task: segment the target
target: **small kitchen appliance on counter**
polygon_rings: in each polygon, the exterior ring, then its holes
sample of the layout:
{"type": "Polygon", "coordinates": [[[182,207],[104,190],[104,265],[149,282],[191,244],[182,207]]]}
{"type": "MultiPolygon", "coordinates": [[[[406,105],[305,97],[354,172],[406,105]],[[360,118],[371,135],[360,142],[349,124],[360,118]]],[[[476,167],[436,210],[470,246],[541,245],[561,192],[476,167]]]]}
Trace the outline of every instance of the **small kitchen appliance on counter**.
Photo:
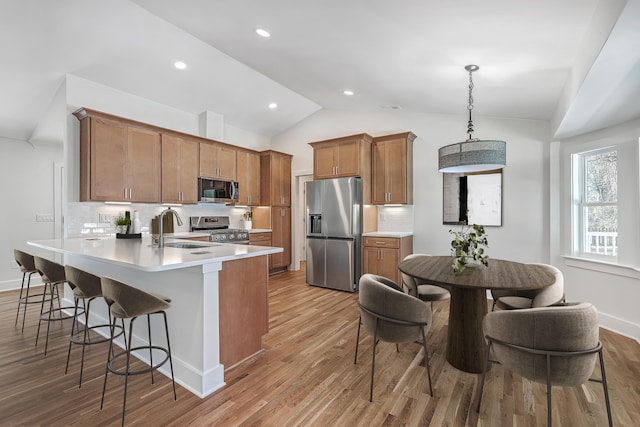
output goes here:
{"type": "Polygon", "coordinates": [[[190,217],[190,228],[192,232],[197,231],[208,231],[210,235],[209,241],[219,243],[249,244],[249,234],[247,230],[237,229],[229,229],[229,216],[196,216],[194,217],[190,217]]]}

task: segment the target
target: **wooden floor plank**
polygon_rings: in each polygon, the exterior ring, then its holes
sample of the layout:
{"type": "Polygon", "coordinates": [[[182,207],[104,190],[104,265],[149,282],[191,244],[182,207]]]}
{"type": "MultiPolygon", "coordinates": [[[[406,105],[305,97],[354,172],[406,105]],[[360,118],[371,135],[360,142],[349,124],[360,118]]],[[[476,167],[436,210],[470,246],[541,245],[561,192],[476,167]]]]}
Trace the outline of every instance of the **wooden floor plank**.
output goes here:
{"type": "MultiPolygon", "coordinates": [[[[303,270],[271,276],[269,287],[270,332],[263,339],[265,351],[226,372],[226,386],[203,400],[178,386],[178,401],[173,400],[169,378],[156,375],[156,384],[152,385],[147,375],[131,378],[127,406],[127,424],[187,426],[371,426],[394,425],[417,426],[473,425],[484,426],[525,426],[546,425],[546,391],[544,385],[533,383],[494,365],[488,375],[480,413],[475,412],[480,376],[459,371],[445,361],[448,301],[434,303],[433,325],[427,343],[435,397],[430,397],[421,345],[414,343],[401,345],[398,353],[393,344],[379,343],[377,351],[373,403],[368,402],[370,378],[372,339],[362,330],[357,364],[353,363],[358,316],[357,295],[305,285],[303,270]]],[[[64,374],[70,324],[52,325],[48,356],[43,356],[43,341],[35,348],[38,307],[30,306],[24,332],[14,326],[18,292],[0,292],[0,425],[62,425],[95,426],[119,425],[122,406],[123,379],[110,375],[103,412],[99,410],[107,346],[99,345],[87,347],[83,386],[78,390],[79,348],[74,348],[68,374],[64,374]]],[[[606,330],[601,331],[615,425],[633,425],[640,417],[640,343],[606,330]]],[[[606,426],[606,412],[601,384],[589,383],[576,389],[553,388],[553,414],[555,426],[606,426]]]]}

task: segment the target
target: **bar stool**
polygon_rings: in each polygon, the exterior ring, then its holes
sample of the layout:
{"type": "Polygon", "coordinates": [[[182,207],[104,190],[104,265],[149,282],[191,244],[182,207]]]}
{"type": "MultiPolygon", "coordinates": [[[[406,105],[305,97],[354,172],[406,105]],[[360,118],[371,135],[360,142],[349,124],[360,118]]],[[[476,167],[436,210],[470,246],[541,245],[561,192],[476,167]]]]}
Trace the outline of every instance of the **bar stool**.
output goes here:
{"type": "Polygon", "coordinates": [[[14,248],[14,255],[16,263],[19,265],[20,269],[23,274],[15,322],[15,326],[17,326],[18,319],[21,305],[24,305],[23,311],[22,328],[22,332],[24,332],[24,327],[25,323],[27,304],[41,303],[39,297],[43,297],[41,293],[33,294],[30,295],[30,281],[32,275],[38,273],[38,272],[35,266],[34,256],[14,248]],[[26,278],[26,296],[23,297],[23,292],[25,289],[25,280],[26,278]]]}
{"type": "Polygon", "coordinates": [[[151,294],[112,279],[107,277],[102,277],[101,282],[103,296],[109,306],[111,315],[113,319],[111,326],[111,337],[100,408],[102,411],[106,388],[108,372],[125,376],[125,383],[123,403],[122,424],[124,426],[128,380],[129,376],[150,372],[153,385],[153,372],[169,360],[173,388],[174,400],[177,400],[169,337],[167,318],[165,310],[171,306],[168,298],[155,294],[151,294]],[[128,337],[125,341],[125,350],[112,356],[115,322],[117,318],[122,319],[130,319],[128,337]],[[164,321],[167,347],[165,348],[152,344],[150,314],[162,314],[164,321]],[[147,315],[149,343],[144,346],[132,347],[133,325],[138,316],[147,315]],[[130,371],[130,360],[132,352],[145,349],[149,350],[150,358],[150,367],[134,371],[130,371]],[[164,353],[166,357],[160,362],[154,365],[153,360],[153,349],[164,353]],[[126,363],[124,371],[114,367],[114,362],[121,357],[126,357],[126,363]]]}
{"type": "MultiPolygon", "coordinates": [[[[70,337],[67,360],[65,370],[65,376],[68,371],[71,349],[73,344],[82,345],[82,352],[79,385],[81,389],[82,382],[85,350],[86,346],[96,344],[103,343],[109,341],[111,337],[104,337],[100,335],[96,338],[92,338],[91,331],[101,328],[110,328],[112,323],[89,326],[89,322],[91,302],[96,298],[102,296],[101,281],[99,277],[74,267],[68,265],[64,267],[67,283],[74,286],[73,291],[76,302],[73,316],[77,318],[78,304],[80,300],[83,302],[85,323],[82,331],[73,327],[78,323],[76,322],[72,325],[72,329],[70,337]]],[[[118,337],[124,333],[124,326],[117,325],[119,332],[114,337],[118,337]]]]}
{"type": "MultiPolygon", "coordinates": [[[[55,262],[36,256],[34,258],[36,268],[40,274],[45,285],[42,301],[35,345],[37,346],[40,332],[41,322],[46,320],[47,324],[47,330],[44,354],[46,357],[48,346],[48,342],[51,322],[73,319],[74,324],[78,315],[84,314],[84,309],[79,313],[72,307],[62,307],[59,296],[59,291],[58,287],[66,282],[65,270],[63,266],[55,262]],[[74,315],[69,315],[63,314],[65,310],[74,310],[74,315]],[[45,311],[45,303],[49,295],[49,310],[45,311]],[[54,309],[54,300],[58,299],[58,307],[54,309]],[[53,317],[53,313],[58,313],[58,317],[53,317]]],[[[69,284],[72,290],[76,287],[73,284],[69,284]]]]}

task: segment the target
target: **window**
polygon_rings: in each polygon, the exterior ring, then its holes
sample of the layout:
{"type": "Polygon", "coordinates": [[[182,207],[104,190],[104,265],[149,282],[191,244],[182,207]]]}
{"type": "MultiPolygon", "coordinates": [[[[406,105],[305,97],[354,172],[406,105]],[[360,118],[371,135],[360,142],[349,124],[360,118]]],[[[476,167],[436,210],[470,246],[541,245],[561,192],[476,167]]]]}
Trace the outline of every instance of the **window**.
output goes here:
{"type": "Polygon", "coordinates": [[[617,150],[609,148],[601,150],[574,154],[573,159],[576,180],[573,184],[574,192],[574,254],[579,256],[613,258],[618,256],[618,221],[617,150]]]}

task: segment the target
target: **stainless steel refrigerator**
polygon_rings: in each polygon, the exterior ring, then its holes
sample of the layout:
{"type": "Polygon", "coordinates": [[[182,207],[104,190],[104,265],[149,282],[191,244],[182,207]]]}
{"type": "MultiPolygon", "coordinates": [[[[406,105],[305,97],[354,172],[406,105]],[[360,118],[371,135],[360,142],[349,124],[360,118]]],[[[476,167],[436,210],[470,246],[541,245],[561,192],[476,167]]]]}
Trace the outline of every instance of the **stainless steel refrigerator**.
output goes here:
{"type": "Polygon", "coordinates": [[[306,244],[306,277],[307,284],[352,292],[356,292],[361,272],[361,252],[362,214],[361,180],[355,177],[310,181],[306,183],[306,213],[307,217],[306,244]]]}

